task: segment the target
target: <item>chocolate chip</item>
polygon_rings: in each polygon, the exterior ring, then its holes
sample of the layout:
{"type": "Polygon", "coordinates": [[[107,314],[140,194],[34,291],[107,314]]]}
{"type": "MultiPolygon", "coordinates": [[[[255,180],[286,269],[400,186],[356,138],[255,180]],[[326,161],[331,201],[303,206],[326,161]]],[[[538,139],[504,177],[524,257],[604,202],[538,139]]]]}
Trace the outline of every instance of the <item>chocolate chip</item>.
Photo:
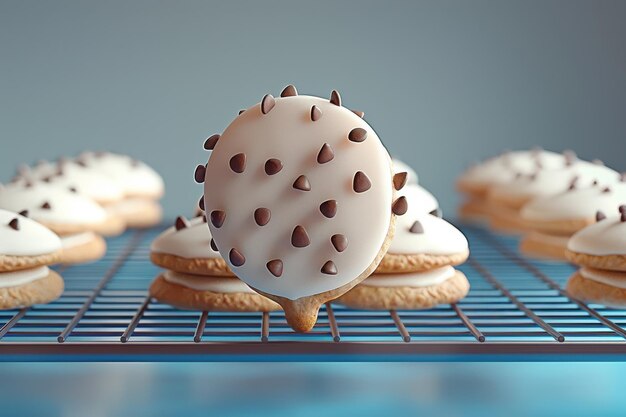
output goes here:
{"type": "Polygon", "coordinates": [[[267,175],[273,175],[281,171],[283,167],[282,163],[279,159],[273,158],[266,160],[264,168],[267,175]]]}
{"type": "Polygon", "coordinates": [[[207,218],[206,214],[202,214],[202,219],[203,223],[207,223],[207,218]]]}
{"type": "Polygon", "coordinates": [[[205,207],[204,198],[205,197],[201,196],[198,202],[198,207],[201,209],[199,210],[205,211],[205,207]]]}
{"type": "Polygon", "coordinates": [[[592,186],[597,186],[599,183],[597,179],[594,179],[592,183],[592,186]]]}
{"type": "Polygon", "coordinates": [[[436,217],[441,218],[443,217],[442,210],[439,208],[435,208],[437,209],[432,210],[429,214],[436,217]]]}
{"type": "Polygon", "coordinates": [[[422,224],[418,221],[416,220],[410,228],[409,231],[410,233],[419,234],[423,234],[424,232],[424,230],[422,224]]]}
{"type": "Polygon", "coordinates": [[[210,246],[213,251],[218,252],[218,249],[216,244],[213,238],[210,241],[210,246]]]}
{"type": "Polygon", "coordinates": [[[291,238],[291,242],[294,247],[301,248],[308,246],[310,244],[310,240],[305,228],[301,225],[297,225],[293,230],[291,238]]]}
{"type": "Polygon", "coordinates": [[[576,185],[578,181],[579,177],[577,176],[573,178],[569,185],[568,190],[571,190],[569,191],[576,189],[576,185]]]}
{"type": "Polygon", "coordinates": [[[335,200],[327,200],[321,204],[319,208],[321,213],[326,217],[328,218],[332,218],[336,215],[337,209],[337,201],[335,200]]]}
{"type": "Polygon", "coordinates": [[[621,213],[622,213],[626,212],[626,205],[621,205],[618,207],[618,211],[621,213]]]}
{"type": "Polygon", "coordinates": [[[17,231],[20,227],[19,226],[19,221],[17,218],[13,218],[8,224],[8,226],[17,231]]]}
{"type": "Polygon", "coordinates": [[[392,206],[392,212],[397,215],[399,216],[403,215],[407,212],[408,208],[408,204],[406,198],[407,197],[402,196],[395,200],[392,206]]]}
{"type": "Polygon", "coordinates": [[[327,162],[331,161],[334,157],[334,153],[332,149],[328,143],[324,143],[319,152],[317,158],[317,162],[321,164],[327,163],[327,162]]]}
{"type": "Polygon", "coordinates": [[[219,228],[222,226],[225,220],[226,214],[224,211],[219,210],[215,210],[210,213],[210,220],[214,227],[219,228]]]}
{"type": "Polygon", "coordinates": [[[286,97],[297,96],[298,94],[296,87],[290,84],[291,85],[287,85],[282,91],[280,95],[282,97],[286,97]]]}
{"type": "Polygon", "coordinates": [[[354,176],[353,181],[353,190],[358,193],[365,192],[371,188],[371,182],[365,173],[361,171],[357,171],[354,176]]]}
{"type": "Polygon", "coordinates": [[[623,172],[620,176],[620,181],[622,182],[626,182],[626,171],[624,174],[623,172]]]}
{"type": "Polygon", "coordinates": [[[310,117],[312,121],[316,121],[320,119],[322,116],[322,112],[317,106],[313,105],[310,112],[310,117]]]}
{"type": "Polygon", "coordinates": [[[408,176],[407,172],[400,172],[395,174],[393,178],[393,182],[395,190],[399,191],[400,190],[405,186],[407,182],[408,176]]]}
{"type": "Polygon", "coordinates": [[[46,201],[46,202],[43,203],[40,207],[41,209],[50,210],[51,208],[51,207],[50,203],[46,201]]]}
{"type": "Polygon", "coordinates": [[[593,161],[592,159],[592,163],[596,165],[603,166],[604,166],[604,162],[602,160],[598,159],[594,159],[593,161]]]}
{"type": "Polygon", "coordinates": [[[342,252],[346,249],[348,245],[348,241],[346,237],[342,234],[336,234],[331,237],[331,242],[334,247],[338,252],[342,252]]]}
{"type": "Polygon", "coordinates": [[[82,167],[87,167],[87,164],[85,160],[83,159],[78,159],[74,162],[76,162],[76,164],[82,167]]]}
{"type": "Polygon", "coordinates": [[[578,160],[577,156],[575,152],[571,150],[565,150],[563,153],[564,158],[566,166],[570,166],[575,162],[578,160]]]}
{"type": "Polygon", "coordinates": [[[28,217],[29,211],[27,210],[23,210],[18,213],[18,214],[24,217],[28,217]]]}
{"type": "Polygon", "coordinates": [[[352,112],[358,116],[358,117],[363,118],[365,114],[363,111],[355,110],[351,110],[352,112]]]}
{"type": "Polygon", "coordinates": [[[321,271],[324,274],[331,275],[335,275],[337,274],[337,270],[336,266],[333,262],[329,260],[322,266],[321,271]]]}
{"type": "Polygon", "coordinates": [[[276,277],[280,277],[282,275],[283,271],[283,262],[279,259],[275,259],[268,262],[267,262],[266,266],[270,273],[276,277]]]}
{"type": "Polygon", "coordinates": [[[626,222],[626,212],[622,212],[620,217],[620,221],[622,222],[626,222]]]}
{"type": "Polygon", "coordinates": [[[330,98],[330,103],[331,103],[337,106],[341,106],[341,97],[338,91],[336,90],[332,90],[330,98]]]}
{"type": "Polygon", "coordinates": [[[236,173],[242,173],[245,171],[246,163],[246,156],[244,153],[240,153],[235,155],[230,159],[230,168],[236,173]]]}
{"type": "Polygon", "coordinates": [[[609,193],[611,192],[611,188],[609,187],[604,187],[606,188],[602,189],[602,193],[609,193]]]}
{"type": "Polygon", "coordinates": [[[206,166],[204,165],[198,165],[195,170],[194,174],[194,178],[197,184],[198,183],[203,183],[205,179],[206,171],[206,166]]]}
{"type": "Polygon", "coordinates": [[[232,265],[236,267],[242,266],[245,262],[245,258],[237,249],[233,248],[229,251],[229,259],[232,265]]]}
{"type": "Polygon", "coordinates": [[[204,149],[207,150],[213,150],[219,140],[221,136],[218,134],[214,134],[206,139],[204,143],[204,149]]]}
{"type": "Polygon", "coordinates": [[[596,222],[599,222],[605,219],[606,219],[606,215],[601,211],[597,211],[595,216],[596,222]]]}
{"type": "Polygon", "coordinates": [[[293,186],[293,188],[303,191],[310,191],[311,187],[310,183],[308,179],[305,175],[301,175],[294,181],[293,186]]]}
{"type": "Polygon", "coordinates": [[[239,110],[238,115],[240,115],[244,113],[246,111],[243,109],[241,110],[239,110]]]}
{"type": "Polygon", "coordinates": [[[186,218],[182,217],[183,216],[178,216],[175,221],[175,228],[177,231],[189,227],[189,223],[186,218]]]}
{"type": "Polygon", "coordinates": [[[257,225],[262,226],[266,225],[270,220],[271,218],[271,212],[269,209],[265,208],[257,208],[254,212],[254,218],[257,225]]]}
{"type": "Polygon", "coordinates": [[[276,103],[274,97],[270,94],[266,94],[263,98],[261,102],[261,112],[264,114],[268,114],[274,107],[276,103]]]}
{"type": "Polygon", "coordinates": [[[76,187],[72,186],[70,186],[69,188],[68,186],[68,191],[72,193],[77,193],[78,191],[76,187]]]}
{"type": "Polygon", "coordinates": [[[364,141],[367,137],[367,132],[365,129],[361,128],[355,128],[350,131],[348,135],[348,139],[353,142],[359,143],[364,141]]]}

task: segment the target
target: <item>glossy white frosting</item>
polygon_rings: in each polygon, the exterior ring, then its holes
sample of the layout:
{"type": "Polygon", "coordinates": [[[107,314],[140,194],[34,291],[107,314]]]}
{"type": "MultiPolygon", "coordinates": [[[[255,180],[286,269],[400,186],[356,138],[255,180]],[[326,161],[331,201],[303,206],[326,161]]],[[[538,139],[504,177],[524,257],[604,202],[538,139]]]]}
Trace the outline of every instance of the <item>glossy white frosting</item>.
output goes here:
{"type": "Polygon", "coordinates": [[[63,249],[69,249],[92,242],[96,235],[92,232],[83,232],[78,234],[66,235],[61,237],[61,242],[63,249]]]}
{"type": "Polygon", "coordinates": [[[175,284],[199,291],[208,291],[218,293],[255,293],[251,288],[238,278],[232,277],[213,277],[185,274],[167,270],[163,274],[164,279],[169,282],[175,284]]]}
{"type": "Polygon", "coordinates": [[[55,252],[61,249],[61,242],[58,236],[47,228],[33,220],[7,210],[0,209],[0,254],[11,256],[34,256],[47,254],[55,252]],[[19,230],[15,230],[8,225],[14,218],[18,219],[19,230]]]}
{"type": "Polygon", "coordinates": [[[400,160],[396,158],[392,158],[393,172],[396,173],[403,172],[407,172],[407,184],[418,184],[419,180],[418,175],[414,169],[407,164],[400,160]]]}
{"type": "Polygon", "coordinates": [[[465,236],[456,228],[444,220],[435,216],[428,214],[419,213],[419,209],[411,209],[416,206],[409,201],[409,210],[405,215],[398,218],[396,222],[396,230],[390,247],[387,253],[396,254],[418,254],[441,255],[449,255],[463,253],[468,250],[468,242],[465,236]],[[419,222],[423,229],[424,233],[412,233],[410,230],[416,220],[419,222]]]}
{"type": "Polygon", "coordinates": [[[388,274],[372,275],[362,282],[361,285],[377,287],[426,287],[440,284],[451,278],[455,275],[455,269],[449,265],[444,267],[423,272],[395,274],[388,274]]]}
{"type": "Polygon", "coordinates": [[[210,246],[211,234],[208,225],[203,221],[202,217],[197,217],[189,221],[191,226],[177,231],[173,226],[167,229],[158,236],[151,244],[151,252],[168,254],[190,259],[195,258],[221,258],[219,252],[215,252],[210,246]]]}
{"type": "Polygon", "coordinates": [[[245,111],[227,127],[210,156],[206,172],[204,197],[207,215],[216,210],[224,210],[227,219],[219,229],[209,223],[214,240],[234,273],[251,286],[265,292],[294,300],[335,289],[353,281],[368,268],[377,255],[386,239],[390,225],[393,194],[391,160],[375,131],[362,119],[344,107],[334,105],[327,99],[301,95],[296,97],[276,98],[274,107],[268,114],[262,114],[259,103],[245,111]],[[308,231],[310,245],[296,249],[291,243],[292,231],[299,225],[308,231]],[[371,181],[371,188],[359,194],[352,190],[352,181],[357,171],[363,171],[371,181]],[[248,161],[244,173],[234,173],[229,166],[230,159],[238,153],[245,153],[248,161]],[[252,215],[259,207],[270,208],[272,220],[264,226],[257,226],[252,215]],[[320,204],[331,199],[338,202],[337,214],[330,219],[324,217],[319,211],[320,204]],[[317,163],[317,155],[325,142],[334,149],[334,159],[324,164],[317,163]],[[264,164],[270,158],[279,158],[284,166],[276,175],[265,175],[264,164]],[[282,276],[278,279],[267,270],[266,262],[280,258],[284,265],[282,276]],[[347,248],[339,253],[331,243],[331,235],[344,234],[349,242],[347,248]],[[355,127],[367,131],[367,139],[359,143],[349,141],[348,135],[355,127]],[[296,190],[291,185],[301,175],[306,175],[311,185],[311,191],[296,190]],[[233,247],[245,256],[245,264],[235,267],[229,260],[229,252],[233,247]],[[320,271],[328,260],[335,262],[337,275],[325,274],[320,271]],[[323,113],[321,119],[313,122],[310,117],[313,104],[323,113]]]}
{"type": "Polygon", "coordinates": [[[436,198],[430,192],[420,185],[414,184],[407,184],[404,188],[397,192],[399,196],[405,196],[407,200],[411,202],[409,205],[409,212],[416,214],[419,213],[429,213],[439,208],[439,204],[436,198]]]}
{"type": "Polygon", "coordinates": [[[621,222],[619,218],[612,216],[608,218],[591,225],[579,231],[572,236],[567,245],[568,249],[575,252],[598,256],[613,255],[626,255],[626,222],[621,222]]]}
{"type": "Polygon", "coordinates": [[[44,266],[34,268],[9,272],[0,272],[0,288],[14,287],[26,284],[46,277],[49,273],[49,268],[44,266]]]}
{"type": "Polygon", "coordinates": [[[626,272],[608,271],[602,270],[598,270],[584,267],[579,270],[580,274],[585,278],[608,285],[617,288],[626,289],[626,272]]]}

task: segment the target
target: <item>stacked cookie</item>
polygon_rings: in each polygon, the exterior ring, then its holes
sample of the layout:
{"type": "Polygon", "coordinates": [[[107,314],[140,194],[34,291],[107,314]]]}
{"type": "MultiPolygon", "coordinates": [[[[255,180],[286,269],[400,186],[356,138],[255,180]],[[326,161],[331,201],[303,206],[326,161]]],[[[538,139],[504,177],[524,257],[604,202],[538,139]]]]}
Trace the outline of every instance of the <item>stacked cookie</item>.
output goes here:
{"type": "Polygon", "coordinates": [[[55,234],[42,225],[26,217],[26,212],[20,214],[0,209],[0,309],[13,309],[53,301],[61,295],[64,287],[63,279],[55,272],[49,269],[48,265],[58,262],[61,249],[61,242],[55,234]]]}
{"type": "Polygon", "coordinates": [[[621,205],[617,216],[610,212],[608,217],[602,212],[597,213],[597,222],[581,230],[572,236],[567,245],[566,255],[567,259],[581,267],[568,281],[567,290],[569,294],[580,300],[617,307],[626,307],[626,205],[621,205]]]}
{"type": "Polygon", "coordinates": [[[154,240],[151,246],[151,260],[157,265],[166,269],[155,280],[150,287],[149,294],[158,301],[184,309],[191,309],[207,311],[272,311],[280,308],[276,303],[258,294],[235,276],[221,257],[213,241],[204,216],[200,216],[190,220],[180,217],[176,219],[175,225],[166,230],[154,240]]]}

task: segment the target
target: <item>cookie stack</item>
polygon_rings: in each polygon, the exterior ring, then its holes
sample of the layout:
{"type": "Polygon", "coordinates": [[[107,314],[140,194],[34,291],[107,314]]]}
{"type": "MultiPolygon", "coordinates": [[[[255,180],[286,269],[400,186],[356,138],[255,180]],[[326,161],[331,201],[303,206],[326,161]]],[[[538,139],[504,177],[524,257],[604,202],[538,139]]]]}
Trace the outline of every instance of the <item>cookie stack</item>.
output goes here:
{"type": "Polygon", "coordinates": [[[26,217],[26,211],[20,214],[0,209],[0,309],[9,309],[25,307],[30,305],[50,302],[58,298],[63,291],[64,285],[63,279],[55,272],[49,269],[48,265],[58,262],[61,250],[61,243],[59,238],[51,231],[42,225],[26,217]]]}
{"type": "Polygon", "coordinates": [[[620,205],[619,214],[609,213],[608,217],[602,212],[597,213],[597,222],[581,230],[572,236],[567,245],[566,255],[567,259],[581,267],[570,279],[567,284],[567,290],[570,295],[581,300],[616,307],[626,307],[626,205],[620,205]]]}
{"type": "Polygon", "coordinates": [[[149,292],[152,297],[161,302],[180,308],[207,311],[271,311],[280,309],[278,304],[258,294],[235,276],[221,257],[212,239],[204,215],[189,220],[179,216],[176,220],[175,225],[167,229],[154,240],[151,246],[151,259],[153,263],[167,270],[160,274],[151,285],[149,292]]]}

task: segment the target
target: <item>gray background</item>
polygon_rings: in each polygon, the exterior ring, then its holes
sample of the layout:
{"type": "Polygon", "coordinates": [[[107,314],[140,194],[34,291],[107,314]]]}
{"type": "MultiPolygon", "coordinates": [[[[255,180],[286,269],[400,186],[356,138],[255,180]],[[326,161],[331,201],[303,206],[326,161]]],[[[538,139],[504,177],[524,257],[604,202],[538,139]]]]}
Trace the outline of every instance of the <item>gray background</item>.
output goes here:
{"type": "Polygon", "coordinates": [[[302,93],[327,96],[331,89],[339,88],[347,107],[361,109],[392,152],[417,168],[423,184],[437,195],[449,214],[455,202],[454,177],[473,161],[505,149],[525,148],[536,145],[555,150],[572,147],[582,157],[600,158],[620,171],[626,168],[626,1],[475,1],[415,2],[319,1],[300,2],[116,1],[95,2],[41,1],[1,1],[0,7],[0,180],[8,180],[18,163],[76,153],[85,149],[105,149],[128,153],[148,162],[164,175],[168,189],[164,203],[168,216],[190,211],[202,189],[192,181],[193,167],[207,157],[200,148],[206,135],[221,132],[240,109],[259,101],[267,91],[277,95],[286,83],[294,83],[302,93]]]}

